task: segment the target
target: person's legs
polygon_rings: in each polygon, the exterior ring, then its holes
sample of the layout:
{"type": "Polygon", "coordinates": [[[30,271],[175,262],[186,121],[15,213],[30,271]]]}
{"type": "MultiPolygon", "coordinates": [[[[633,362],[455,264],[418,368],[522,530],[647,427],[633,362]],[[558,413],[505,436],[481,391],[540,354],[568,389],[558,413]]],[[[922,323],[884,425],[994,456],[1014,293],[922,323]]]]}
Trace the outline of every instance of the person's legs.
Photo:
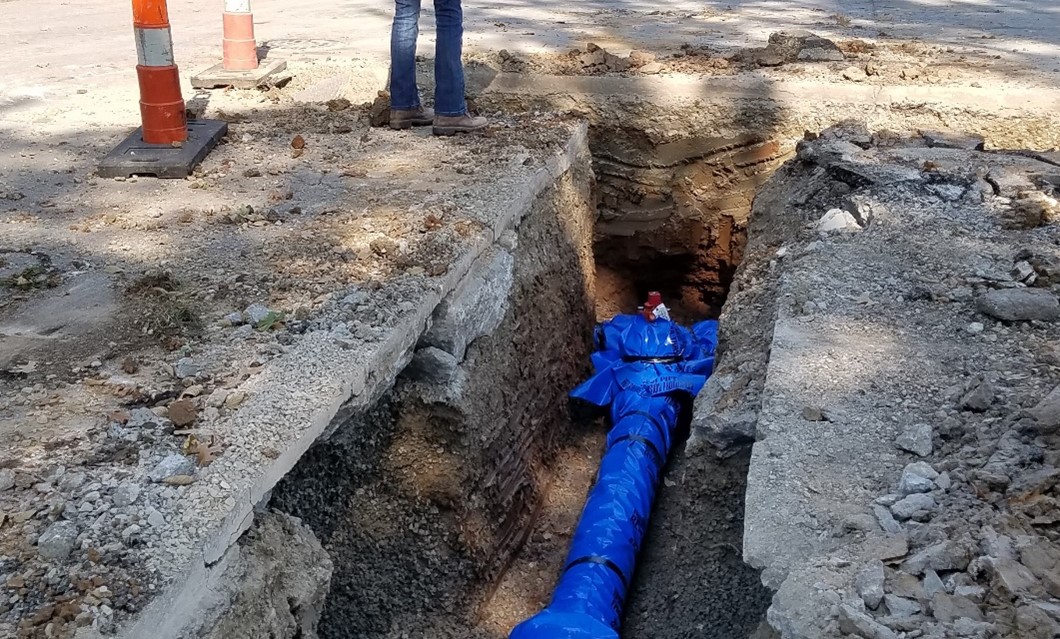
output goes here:
{"type": "Polygon", "coordinates": [[[396,6],[392,29],[391,50],[391,77],[390,81],[391,99],[391,109],[396,110],[414,110],[420,107],[420,97],[416,81],[416,63],[415,58],[418,33],[418,23],[421,5],[419,0],[396,0],[396,6]]]}
{"type": "Polygon", "coordinates": [[[434,0],[437,26],[437,38],[435,64],[436,95],[435,110],[438,115],[447,116],[463,116],[467,110],[465,99],[465,84],[462,63],[462,42],[463,34],[462,11],[460,0],[434,0]]]}
{"type": "Polygon", "coordinates": [[[434,0],[437,26],[437,41],[435,65],[436,95],[435,105],[436,111],[433,132],[437,135],[448,135],[477,131],[487,126],[486,118],[472,117],[467,113],[465,97],[465,82],[462,61],[462,39],[463,35],[462,12],[460,0],[434,0]]]}

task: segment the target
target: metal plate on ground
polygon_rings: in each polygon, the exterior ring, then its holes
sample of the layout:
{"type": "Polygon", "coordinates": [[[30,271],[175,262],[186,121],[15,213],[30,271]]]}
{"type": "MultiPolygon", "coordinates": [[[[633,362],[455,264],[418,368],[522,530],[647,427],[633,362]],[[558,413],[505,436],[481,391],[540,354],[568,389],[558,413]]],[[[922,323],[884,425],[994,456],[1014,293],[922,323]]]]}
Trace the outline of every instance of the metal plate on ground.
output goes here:
{"type": "Polygon", "coordinates": [[[279,79],[278,75],[287,69],[287,62],[280,60],[262,60],[259,67],[253,70],[238,71],[226,70],[222,64],[218,64],[192,77],[191,84],[193,88],[206,89],[229,87],[240,89],[250,89],[275,84],[279,79]]]}
{"type": "Polygon", "coordinates": [[[194,169],[219,142],[227,132],[228,123],[216,120],[190,120],[188,124],[188,139],[179,147],[144,143],[142,139],[142,128],[137,129],[101,161],[98,171],[99,176],[104,178],[127,177],[135,175],[152,175],[159,178],[178,179],[188,177],[194,169]]]}

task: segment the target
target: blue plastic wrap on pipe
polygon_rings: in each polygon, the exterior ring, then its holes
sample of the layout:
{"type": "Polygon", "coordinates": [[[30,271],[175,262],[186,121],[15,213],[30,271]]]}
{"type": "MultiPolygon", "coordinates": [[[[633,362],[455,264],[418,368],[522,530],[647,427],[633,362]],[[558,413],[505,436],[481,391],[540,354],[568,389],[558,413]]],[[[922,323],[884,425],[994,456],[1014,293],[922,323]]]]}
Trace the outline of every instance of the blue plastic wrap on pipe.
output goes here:
{"type": "Polygon", "coordinates": [[[567,560],[550,604],[539,614],[515,627],[510,639],[617,639],[624,602],[632,581],[636,557],[645,533],[657,486],[667,460],[682,408],[701,390],[712,371],[717,340],[717,321],[703,321],[689,330],[666,319],[653,318],[650,310],[642,315],[620,315],[596,327],[596,350],[592,357],[595,375],[572,391],[571,396],[610,409],[611,426],[596,482],[588,497],[572,541],[567,560]]]}

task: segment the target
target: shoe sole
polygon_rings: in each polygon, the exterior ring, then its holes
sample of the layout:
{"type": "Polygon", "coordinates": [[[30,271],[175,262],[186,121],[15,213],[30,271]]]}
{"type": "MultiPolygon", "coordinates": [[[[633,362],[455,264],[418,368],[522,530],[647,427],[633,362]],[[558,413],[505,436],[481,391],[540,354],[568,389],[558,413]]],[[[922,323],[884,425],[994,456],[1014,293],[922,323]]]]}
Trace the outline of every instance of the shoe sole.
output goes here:
{"type": "Polygon", "coordinates": [[[433,134],[437,136],[451,136],[463,133],[472,133],[481,131],[487,128],[488,124],[483,126],[473,127],[433,127],[433,134]]]}
{"type": "Polygon", "coordinates": [[[404,130],[416,127],[429,126],[433,124],[433,120],[429,120],[425,121],[404,121],[396,123],[393,122],[389,123],[390,128],[394,130],[404,130]]]}

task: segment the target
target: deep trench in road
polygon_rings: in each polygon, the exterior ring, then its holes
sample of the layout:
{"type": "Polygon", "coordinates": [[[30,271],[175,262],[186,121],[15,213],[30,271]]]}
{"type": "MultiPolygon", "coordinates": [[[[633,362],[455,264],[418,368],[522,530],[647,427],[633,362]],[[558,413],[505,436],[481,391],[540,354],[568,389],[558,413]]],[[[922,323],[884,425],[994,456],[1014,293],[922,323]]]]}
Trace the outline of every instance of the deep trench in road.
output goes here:
{"type": "MultiPolygon", "coordinates": [[[[776,141],[750,134],[729,140],[690,140],[678,157],[653,147],[636,131],[618,127],[592,130],[593,173],[580,184],[559,185],[561,193],[588,189],[588,198],[561,197],[530,212],[510,247],[512,280],[505,317],[495,331],[468,344],[459,371],[442,373],[416,358],[391,389],[366,409],[344,415],[331,434],[316,444],[274,491],[271,507],[299,518],[315,533],[335,565],[319,631],[322,638],[399,639],[416,637],[498,639],[547,604],[603,451],[608,424],[570,410],[565,394],[588,375],[592,325],[617,313],[632,312],[650,290],[660,290],[676,321],[686,323],[718,316],[744,249],[746,222],[754,192],[783,158],[776,141]]],[[[724,457],[712,454],[687,455],[678,444],[665,473],[627,603],[622,635],[626,639],[731,639],[756,636],[771,596],[742,557],[743,512],[750,447],[724,457]]]]}

